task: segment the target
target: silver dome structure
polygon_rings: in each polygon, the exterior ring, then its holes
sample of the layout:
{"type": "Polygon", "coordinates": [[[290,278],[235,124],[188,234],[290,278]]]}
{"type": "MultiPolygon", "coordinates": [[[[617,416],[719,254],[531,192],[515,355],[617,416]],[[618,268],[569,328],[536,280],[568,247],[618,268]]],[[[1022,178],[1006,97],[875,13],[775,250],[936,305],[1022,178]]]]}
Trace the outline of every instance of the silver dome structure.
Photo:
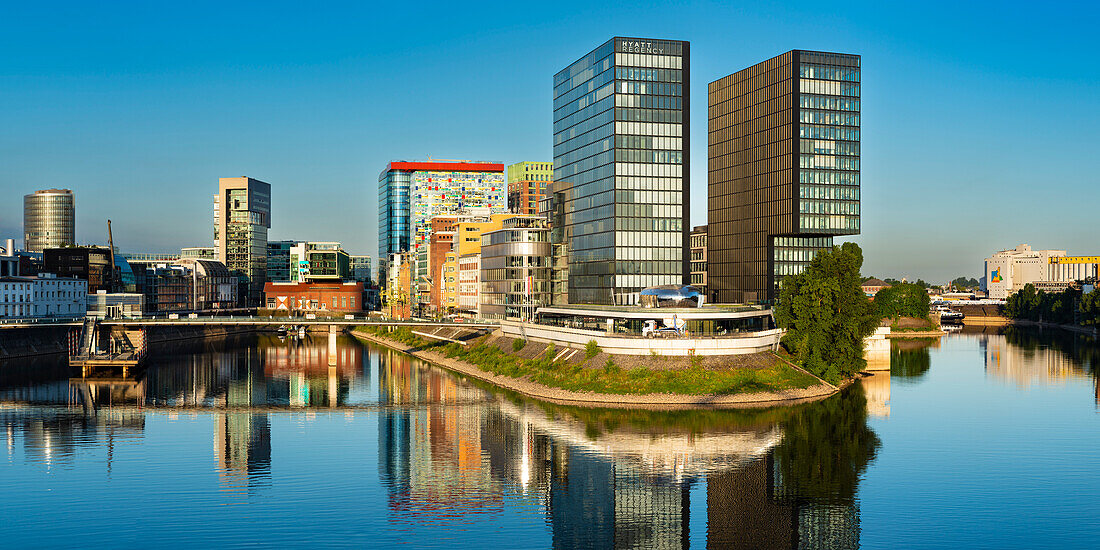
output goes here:
{"type": "Polygon", "coordinates": [[[690,308],[701,307],[704,302],[704,297],[697,287],[689,285],[661,285],[646,288],[640,292],[640,301],[643,308],[690,308]]]}

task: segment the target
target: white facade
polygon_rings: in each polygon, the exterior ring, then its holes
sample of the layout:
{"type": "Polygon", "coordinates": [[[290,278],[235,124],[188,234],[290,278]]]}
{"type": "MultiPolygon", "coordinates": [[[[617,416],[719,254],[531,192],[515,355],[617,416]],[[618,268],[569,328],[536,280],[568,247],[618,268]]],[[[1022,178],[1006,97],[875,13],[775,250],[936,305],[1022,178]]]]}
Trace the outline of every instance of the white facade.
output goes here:
{"type": "Polygon", "coordinates": [[[139,318],[143,316],[144,295],[133,293],[108,293],[100,291],[95,294],[87,294],[87,316],[101,318],[139,318]]]}
{"type": "Polygon", "coordinates": [[[989,298],[1003,300],[1030,283],[1050,281],[1050,258],[1066,256],[1066,250],[1033,250],[1028,244],[1022,244],[1014,249],[998,252],[985,260],[985,280],[989,298]]]}
{"type": "Polygon", "coordinates": [[[31,318],[33,309],[33,282],[30,278],[12,277],[0,278],[0,319],[31,318]]]}
{"type": "Polygon", "coordinates": [[[13,319],[46,318],[70,318],[83,317],[86,312],[87,282],[81,279],[61,277],[51,274],[41,274],[34,277],[0,277],[0,318],[13,319]]]}
{"type": "Polygon", "coordinates": [[[87,304],[87,281],[76,278],[61,277],[51,274],[40,274],[33,279],[33,317],[54,317],[69,318],[82,317],[86,314],[87,304]]]}

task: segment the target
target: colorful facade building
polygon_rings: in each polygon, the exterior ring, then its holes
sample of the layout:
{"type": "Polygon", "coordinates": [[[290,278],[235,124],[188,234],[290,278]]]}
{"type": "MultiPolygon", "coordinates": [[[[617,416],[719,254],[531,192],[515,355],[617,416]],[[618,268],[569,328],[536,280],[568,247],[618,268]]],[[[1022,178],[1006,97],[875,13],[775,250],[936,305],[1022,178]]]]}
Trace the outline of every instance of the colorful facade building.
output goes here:
{"type": "Polygon", "coordinates": [[[507,207],[503,163],[490,162],[456,161],[429,161],[391,161],[380,174],[378,188],[379,258],[388,258],[390,254],[406,252],[414,248],[414,239],[419,234],[426,240],[428,220],[437,215],[455,214],[473,207],[484,206],[497,211],[504,211],[507,207]],[[416,227],[418,221],[421,225],[419,232],[416,227]]]}
{"type": "Polygon", "coordinates": [[[265,285],[265,300],[268,310],[317,313],[358,313],[363,311],[363,283],[359,282],[270,282],[265,285]]]}
{"type": "Polygon", "coordinates": [[[539,203],[545,195],[553,179],[553,162],[540,162],[524,161],[507,166],[508,206],[511,212],[524,215],[536,215],[539,210],[539,203]]]}

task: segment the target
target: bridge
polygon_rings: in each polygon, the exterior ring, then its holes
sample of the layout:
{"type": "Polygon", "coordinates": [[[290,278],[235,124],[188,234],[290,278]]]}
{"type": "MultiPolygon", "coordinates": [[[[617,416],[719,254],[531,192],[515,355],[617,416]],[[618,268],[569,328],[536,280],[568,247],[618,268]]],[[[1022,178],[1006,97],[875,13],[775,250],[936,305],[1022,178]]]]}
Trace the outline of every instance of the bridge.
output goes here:
{"type": "MultiPolygon", "coordinates": [[[[136,327],[165,326],[259,326],[267,327],[290,326],[343,326],[347,327],[358,326],[407,327],[438,328],[442,327],[480,329],[494,329],[499,327],[499,323],[483,322],[464,322],[417,320],[381,320],[370,318],[317,318],[238,316],[200,316],[192,318],[184,317],[175,318],[159,317],[137,318],[108,318],[99,320],[98,325],[105,326],[136,327]]],[[[10,320],[0,324],[0,328],[10,328],[52,326],[82,326],[83,320],[61,320],[31,319],[22,321],[10,320]]]]}
{"type": "Polygon", "coordinates": [[[100,324],[110,326],[268,326],[371,326],[398,327],[441,327],[483,329],[494,329],[499,327],[498,323],[437,321],[356,319],[336,318],[299,318],[277,317],[234,316],[230,317],[163,318],[117,319],[103,319],[100,324]]]}

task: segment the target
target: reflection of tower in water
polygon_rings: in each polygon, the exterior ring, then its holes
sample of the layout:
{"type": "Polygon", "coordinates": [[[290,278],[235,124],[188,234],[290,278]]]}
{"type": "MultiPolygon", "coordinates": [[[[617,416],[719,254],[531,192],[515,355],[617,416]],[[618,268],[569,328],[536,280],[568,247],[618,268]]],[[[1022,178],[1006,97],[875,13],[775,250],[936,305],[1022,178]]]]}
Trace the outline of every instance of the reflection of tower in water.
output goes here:
{"type": "Polygon", "coordinates": [[[218,472],[224,484],[233,487],[246,487],[255,484],[256,480],[269,476],[271,456],[271,434],[268,415],[242,412],[219,413],[215,423],[214,448],[218,472]]]}

